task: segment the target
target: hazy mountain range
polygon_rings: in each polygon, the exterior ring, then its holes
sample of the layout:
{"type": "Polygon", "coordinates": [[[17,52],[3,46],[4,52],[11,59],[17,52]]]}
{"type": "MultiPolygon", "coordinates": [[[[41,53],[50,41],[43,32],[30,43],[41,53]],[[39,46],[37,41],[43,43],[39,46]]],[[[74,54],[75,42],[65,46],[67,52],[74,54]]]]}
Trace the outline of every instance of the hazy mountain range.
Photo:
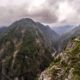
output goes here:
{"type": "Polygon", "coordinates": [[[77,26],[75,23],[75,25],[71,25],[70,23],[70,25],[66,24],[64,25],[59,25],[61,26],[57,25],[59,26],[53,26],[52,29],[60,35],[61,35],[68,32],[77,26]]]}

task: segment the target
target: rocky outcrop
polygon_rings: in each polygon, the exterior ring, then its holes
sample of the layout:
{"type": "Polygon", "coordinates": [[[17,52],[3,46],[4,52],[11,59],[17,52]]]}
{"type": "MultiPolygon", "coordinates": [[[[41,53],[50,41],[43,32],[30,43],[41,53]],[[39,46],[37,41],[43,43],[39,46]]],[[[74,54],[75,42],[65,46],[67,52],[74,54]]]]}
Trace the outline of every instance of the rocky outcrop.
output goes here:
{"type": "Polygon", "coordinates": [[[53,61],[47,69],[42,72],[38,80],[80,80],[80,38],[78,37],[76,38],[71,40],[64,51],[56,56],[53,61]]]}

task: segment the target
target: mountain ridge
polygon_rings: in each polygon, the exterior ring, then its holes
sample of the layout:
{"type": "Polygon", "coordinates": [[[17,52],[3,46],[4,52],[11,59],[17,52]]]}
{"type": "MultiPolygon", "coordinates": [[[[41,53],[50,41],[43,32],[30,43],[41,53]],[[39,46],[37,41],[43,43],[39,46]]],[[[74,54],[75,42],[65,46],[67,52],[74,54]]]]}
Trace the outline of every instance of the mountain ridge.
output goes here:
{"type": "MultiPolygon", "coordinates": [[[[49,65],[53,58],[52,53],[55,52],[54,48],[55,48],[54,44],[55,44],[54,42],[58,43],[54,40],[58,40],[53,38],[52,32],[53,34],[54,32],[50,29],[48,29],[50,28],[43,25],[38,24],[31,19],[29,19],[25,18],[27,19],[22,19],[18,21],[15,22],[9,26],[7,31],[3,33],[3,34],[0,39],[0,58],[1,62],[0,69],[0,73],[2,76],[1,75],[0,80],[5,80],[9,78],[10,80],[14,79],[12,80],[23,80],[21,79],[28,80],[35,80],[35,79],[38,75],[40,73],[49,65]],[[46,29],[48,33],[46,33],[45,29],[46,29]]],[[[55,34],[56,36],[56,33],[55,34]]]]}

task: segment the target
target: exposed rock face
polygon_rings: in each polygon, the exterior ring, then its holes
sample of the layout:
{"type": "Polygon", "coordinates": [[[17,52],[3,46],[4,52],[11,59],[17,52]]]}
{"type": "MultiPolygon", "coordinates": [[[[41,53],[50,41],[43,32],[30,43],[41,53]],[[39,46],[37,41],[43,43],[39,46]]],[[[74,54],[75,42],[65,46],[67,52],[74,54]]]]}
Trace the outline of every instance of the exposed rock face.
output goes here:
{"type": "Polygon", "coordinates": [[[53,62],[51,64],[47,69],[43,71],[39,78],[39,80],[80,80],[80,39],[78,36],[76,39],[72,39],[69,43],[65,50],[54,58],[53,62]],[[42,78],[44,79],[41,79],[42,78]]]}

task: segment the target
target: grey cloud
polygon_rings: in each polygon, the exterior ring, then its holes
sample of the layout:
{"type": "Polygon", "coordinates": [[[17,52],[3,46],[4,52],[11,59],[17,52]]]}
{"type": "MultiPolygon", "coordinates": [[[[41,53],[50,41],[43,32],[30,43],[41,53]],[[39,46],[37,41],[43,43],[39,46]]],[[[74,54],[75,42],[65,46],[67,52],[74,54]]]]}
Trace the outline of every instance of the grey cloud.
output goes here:
{"type": "Polygon", "coordinates": [[[7,7],[9,8],[5,7],[0,7],[0,16],[1,14],[0,19],[0,25],[8,25],[15,21],[16,20],[24,17],[28,17],[30,15],[28,13],[23,6],[19,7],[7,7]]]}
{"type": "Polygon", "coordinates": [[[53,13],[48,9],[46,9],[42,8],[44,9],[33,14],[31,14],[32,17],[37,19],[45,23],[53,23],[57,21],[57,16],[56,18],[55,12],[53,13]]]}
{"type": "Polygon", "coordinates": [[[79,22],[80,20],[80,18],[77,16],[80,16],[80,4],[79,6],[80,0],[46,0],[44,4],[40,7],[43,7],[41,8],[34,10],[36,9],[32,9],[35,11],[31,12],[28,11],[30,4],[27,3],[27,2],[19,6],[9,5],[5,7],[0,7],[0,25],[8,25],[15,21],[15,20],[25,17],[29,17],[33,19],[41,22],[50,24],[55,23],[59,23],[58,20],[59,16],[57,14],[56,16],[56,11],[58,8],[58,3],[62,1],[69,1],[72,6],[73,6],[76,11],[77,9],[77,14],[73,16],[75,18],[69,18],[71,19],[67,18],[60,23],[73,22],[79,22]],[[76,20],[73,20],[74,19],[76,20]]]}
{"type": "MultiPolygon", "coordinates": [[[[26,2],[26,4],[19,6],[10,6],[4,7],[0,7],[0,16],[1,14],[0,19],[0,25],[6,25],[10,24],[14,21],[21,18],[25,17],[29,17],[34,19],[35,20],[45,23],[53,23],[57,21],[57,16],[56,18],[55,12],[51,12],[50,6],[48,5],[42,7],[44,8],[36,10],[35,12],[30,12],[32,13],[28,12],[29,4],[28,6],[26,2]],[[48,9],[48,7],[49,7],[49,8],[48,9]]],[[[45,4],[46,4],[46,3],[45,2],[45,4]]]]}

